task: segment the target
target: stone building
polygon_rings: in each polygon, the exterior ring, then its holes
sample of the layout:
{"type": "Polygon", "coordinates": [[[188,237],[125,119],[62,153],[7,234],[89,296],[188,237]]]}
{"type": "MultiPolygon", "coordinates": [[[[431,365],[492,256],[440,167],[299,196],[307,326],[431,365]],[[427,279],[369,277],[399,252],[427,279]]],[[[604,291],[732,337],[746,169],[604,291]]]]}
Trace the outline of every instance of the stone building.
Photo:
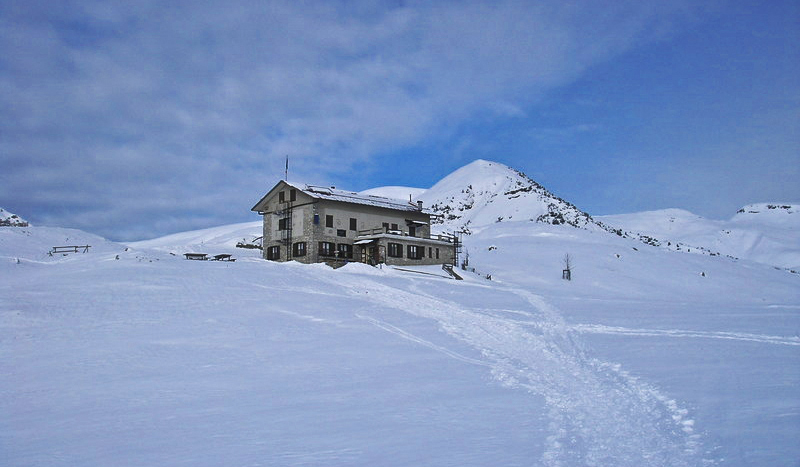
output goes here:
{"type": "Polygon", "coordinates": [[[431,235],[430,227],[431,213],[424,209],[421,202],[416,203],[376,196],[359,194],[333,188],[294,184],[286,181],[280,181],[251,209],[263,216],[263,254],[265,259],[277,261],[293,260],[305,263],[327,262],[336,263],[355,261],[371,264],[410,265],[454,264],[457,254],[458,243],[452,235],[431,235]]]}

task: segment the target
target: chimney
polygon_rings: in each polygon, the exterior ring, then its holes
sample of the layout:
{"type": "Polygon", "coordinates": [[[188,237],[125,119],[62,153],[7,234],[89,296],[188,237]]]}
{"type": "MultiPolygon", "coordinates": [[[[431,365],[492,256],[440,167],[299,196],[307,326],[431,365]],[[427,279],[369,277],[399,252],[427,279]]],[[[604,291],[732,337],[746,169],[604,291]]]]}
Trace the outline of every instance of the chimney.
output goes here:
{"type": "Polygon", "coordinates": [[[419,200],[417,202],[418,209],[421,210],[423,209],[423,201],[419,200]]]}

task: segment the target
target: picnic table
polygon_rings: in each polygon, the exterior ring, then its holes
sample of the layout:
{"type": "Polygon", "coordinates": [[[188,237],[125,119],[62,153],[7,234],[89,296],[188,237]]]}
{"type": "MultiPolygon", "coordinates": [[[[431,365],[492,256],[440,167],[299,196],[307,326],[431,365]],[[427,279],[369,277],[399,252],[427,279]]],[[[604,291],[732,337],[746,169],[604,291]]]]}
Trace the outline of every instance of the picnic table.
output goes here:
{"type": "Polygon", "coordinates": [[[204,261],[208,259],[208,255],[203,253],[185,253],[184,255],[186,260],[197,260],[204,261]]]}
{"type": "Polygon", "coordinates": [[[185,259],[190,260],[195,260],[204,261],[208,260],[213,261],[228,261],[232,262],[235,261],[231,254],[217,254],[210,258],[208,254],[202,253],[184,253],[185,259]]]}

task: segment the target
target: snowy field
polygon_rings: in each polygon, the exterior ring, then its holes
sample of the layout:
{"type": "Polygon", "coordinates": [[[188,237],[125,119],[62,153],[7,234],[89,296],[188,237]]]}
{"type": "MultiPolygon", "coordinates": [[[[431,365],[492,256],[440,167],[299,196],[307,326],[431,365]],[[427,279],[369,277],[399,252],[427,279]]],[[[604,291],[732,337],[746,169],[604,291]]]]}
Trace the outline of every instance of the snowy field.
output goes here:
{"type": "Polygon", "coordinates": [[[115,244],[79,231],[40,227],[0,228],[0,459],[3,466],[291,466],[295,465],[566,466],[800,466],[800,275],[754,262],[668,251],[602,232],[522,222],[506,222],[480,230],[466,240],[472,272],[462,282],[445,278],[437,267],[418,268],[423,274],[352,264],[336,271],[321,265],[279,264],[260,260],[258,250],[235,249],[236,240],[259,235],[260,223],[235,225],[127,245],[115,244]],[[233,253],[237,262],[186,261],[183,252],[233,253]],[[92,244],[89,253],[47,256],[50,246],[92,244]],[[574,259],[573,281],[561,281],[561,260],[567,252],[574,259]]]}

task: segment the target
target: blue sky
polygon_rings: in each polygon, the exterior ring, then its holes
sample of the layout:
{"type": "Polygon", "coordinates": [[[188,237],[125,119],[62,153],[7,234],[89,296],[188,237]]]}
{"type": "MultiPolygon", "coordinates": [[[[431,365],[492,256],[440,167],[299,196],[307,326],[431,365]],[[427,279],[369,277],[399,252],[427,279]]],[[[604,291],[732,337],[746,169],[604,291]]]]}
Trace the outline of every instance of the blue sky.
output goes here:
{"type": "Polygon", "coordinates": [[[523,171],[556,194],[594,215],[679,207],[710,218],[728,218],[747,202],[800,202],[800,7],[797,2],[639,1],[602,2],[525,1],[407,2],[224,2],[4,1],[0,8],[0,204],[36,224],[76,227],[117,240],[143,239],[183,230],[258,219],[248,209],[282,176],[285,155],[291,158],[290,178],[358,190],[385,185],[428,187],[454,170],[478,158],[498,161],[523,171]]]}

